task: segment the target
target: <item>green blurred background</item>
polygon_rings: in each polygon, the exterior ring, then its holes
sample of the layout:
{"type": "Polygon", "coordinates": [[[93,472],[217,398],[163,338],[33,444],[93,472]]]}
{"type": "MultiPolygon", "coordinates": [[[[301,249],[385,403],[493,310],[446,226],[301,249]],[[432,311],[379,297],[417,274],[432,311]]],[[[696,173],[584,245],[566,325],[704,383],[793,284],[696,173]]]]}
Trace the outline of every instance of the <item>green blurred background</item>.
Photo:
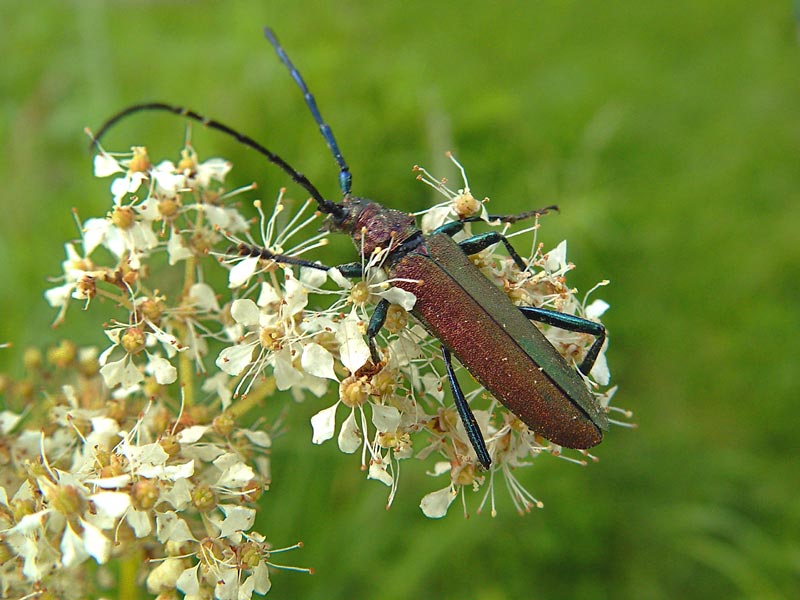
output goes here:
{"type": "MultiPolygon", "coordinates": [[[[521,519],[500,490],[500,516],[463,519],[456,505],[442,522],[424,519],[417,505],[423,494],[441,485],[407,464],[393,509],[384,511],[386,487],[365,480],[354,458],[341,455],[333,443],[312,448],[308,418],[328,401],[294,406],[274,451],[274,485],[265,498],[261,526],[278,546],[303,539],[307,547],[286,557],[287,562],[315,567],[317,575],[276,574],[271,598],[632,598],[800,598],[800,474],[797,378],[800,347],[798,227],[800,223],[800,60],[796,14],[790,2],[424,2],[27,2],[0,1],[0,103],[0,180],[6,185],[0,198],[0,341],[45,344],[64,336],[102,344],[86,315],[72,310],[68,327],[51,332],[52,311],[41,298],[46,276],[59,273],[63,240],[75,237],[71,206],[85,218],[106,210],[108,182],[93,180],[84,129],[130,103],[158,99],[189,105],[264,140],[336,198],[336,169],[293,83],[260,33],[270,23],[309,81],[354,173],[354,191],[397,207],[421,209],[434,199],[409,170],[417,162],[442,174],[444,150],[452,149],[466,166],[476,195],[489,195],[501,213],[557,202],[563,213],[547,219],[541,234],[549,246],[568,238],[576,285],[584,290],[605,276],[613,281],[600,295],[609,301],[610,366],[620,389],[615,402],[635,411],[639,430],[613,429],[597,452],[602,461],[583,469],[547,457],[519,475],[546,507],[521,519]]],[[[185,124],[169,116],[143,115],[118,128],[106,142],[115,149],[146,142],[154,156],[175,155],[185,124]]],[[[234,182],[257,181],[268,199],[287,178],[229,140],[195,130],[195,143],[202,155],[221,155],[235,161],[234,182]]],[[[18,369],[16,357],[6,350],[0,357],[6,369],[18,369]]]]}

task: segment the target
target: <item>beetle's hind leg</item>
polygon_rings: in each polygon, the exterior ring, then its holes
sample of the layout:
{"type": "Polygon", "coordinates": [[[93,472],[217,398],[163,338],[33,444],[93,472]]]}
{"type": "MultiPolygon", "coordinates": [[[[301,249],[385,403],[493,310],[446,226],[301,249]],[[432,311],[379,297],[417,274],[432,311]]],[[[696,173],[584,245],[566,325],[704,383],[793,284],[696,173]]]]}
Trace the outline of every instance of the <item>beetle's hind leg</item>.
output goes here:
{"type": "MultiPolygon", "coordinates": [[[[483,233],[472,236],[458,243],[459,247],[463,250],[466,255],[473,255],[495,244],[502,242],[517,266],[523,271],[527,268],[526,264],[505,236],[495,231],[483,233]]],[[[463,230],[464,226],[469,220],[448,222],[435,229],[431,234],[443,233],[451,237],[457,233],[463,230]]]]}
{"type": "MultiPolygon", "coordinates": [[[[498,232],[488,232],[472,236],[458,243],[467,256],[475,254],[501,241],[517,266],[523,271],[528,267],[505,236],[498,232]]],[[[527,211],[514,215],[488,215],[489,222],[502,222],[512,224],[525,219],[541,216],[551,211],[559,211],[555,204],[544,208],[527,211]]],[[[480,216],[473,216],[456,221],[446,223],[435,229],[432,233],[443,233],[451,237],[464,229],[467,223],[484,221],[480,216]]]]}
{"type": "Polygon", "coordinates": [[[478,460],[484,468],[488,470],[491,465],[491,458],[485,444],[482,434],[475,418],[467,402],[453,369],[450,351],[442,344],[441,349],[448,379],[455,401],[455,405],[466,431],[468,438],[476,453],[478,460]]]}
{"type": "Polygon", "coordinates": [[[390,302],[384,298],[377,305],[373,313],[367,328],[367,336],[372,362],[377,366],[381,361],[375,341],[376,336],[385,323],[387,317],[387,313],[390,306],[390,302]]]}
{"type": "Polygon", "coordinates": [[[604,326],[600,323],[572,315],[548,309],[532,307],[518,307],[526,318],[565,330],[580,333],[586,333],[597,337],[578,368],[584,375],[588,375],[597,359],[606,339],[606,331],[604,326]]]}

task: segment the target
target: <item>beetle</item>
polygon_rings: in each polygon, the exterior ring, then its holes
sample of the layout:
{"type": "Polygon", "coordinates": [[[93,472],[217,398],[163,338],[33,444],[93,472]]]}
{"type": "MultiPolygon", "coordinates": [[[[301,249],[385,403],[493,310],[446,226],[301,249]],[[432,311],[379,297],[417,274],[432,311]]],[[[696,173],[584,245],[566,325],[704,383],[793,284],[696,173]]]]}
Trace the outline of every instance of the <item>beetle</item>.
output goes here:
{"type": "MultiPolygon", "coordinates": [[[[329,125],[323,119],[313,95],[271,29],[265,27],[264,34],[302,92],[307,105],[338,166],[342,200],[337,202],[326,199],[308,178],[254,139],[190,109],[162,102],[131,105],[106,121],[92,139],[96,145],[107,130],[120,120],[139,111],[165,111],[180,115],[227,135],[262,154],[310,194],[325,217],[323,229],[350,235],[363,257],[367,258],[378,248],[389,248],[384,267],[397,286],[417,296],[411,313],[440,344],[448,382],[466,432],[480,464],[488,470],[492,462],[483,437],[454,372],[452,357],[456,357],[472,376],[534,432],[556,444],[573,449],[586,449],[599,444],[608,425],[607,415],[594,398],[582,376],[590,372],[604,344],[607,334],[602,324],[558,311],[534,307],[517,307],[469,261],[468,256],[501,242],[517,266],[524,271],[527,265],[506,238],[498,232],[482,233],[457,242],[451,237],[480,217],[469,217],[442,225],[427,235],[418,228],[412,215],[351,194],[352,176],[329,125]],[[567,362],[531,321],[571,331],[591,334],[596,338],[577,369],[567,362]]],[[[243,245],[239,251],[284,264],[327,270],[334,268],[294,256],[274,253],[265,248],[243,245]]],[[[385,321],[390,303],[383,298],[376,307],[366,330],[372,362],[380,364],[380,355],[375,340],[385,321]]],[[[514,215],[489,215],[490,220],[511,222],[543,214],[556,206],[514,215]]],[[[361,262],[336,266],[347,278],[363,275],[361,262]]]]}

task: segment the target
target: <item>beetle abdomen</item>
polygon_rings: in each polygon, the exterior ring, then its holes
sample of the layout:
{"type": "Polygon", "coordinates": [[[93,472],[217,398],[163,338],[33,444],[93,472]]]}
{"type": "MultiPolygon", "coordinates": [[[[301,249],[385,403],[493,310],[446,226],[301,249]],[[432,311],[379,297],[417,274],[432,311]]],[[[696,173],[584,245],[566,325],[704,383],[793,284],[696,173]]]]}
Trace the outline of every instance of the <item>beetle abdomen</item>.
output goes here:
{"type": "Polygon", "coordinates": [[[481,274],[449,236],[441,234],[428,237],[420,250],[409,253],[397,262],[391,270],[393,276],[421,281],[421,284],[402,282],[394,284],[415,294],[418,300],[412,312],[433,336],[437,337],[482,385],[534,431],[552,442],[566,447],[584,449],[600,443],[607,419],[597,406],[585,384],[574,368],[567,364],[537,328],[525,318],[503,293],[481,274]]]}

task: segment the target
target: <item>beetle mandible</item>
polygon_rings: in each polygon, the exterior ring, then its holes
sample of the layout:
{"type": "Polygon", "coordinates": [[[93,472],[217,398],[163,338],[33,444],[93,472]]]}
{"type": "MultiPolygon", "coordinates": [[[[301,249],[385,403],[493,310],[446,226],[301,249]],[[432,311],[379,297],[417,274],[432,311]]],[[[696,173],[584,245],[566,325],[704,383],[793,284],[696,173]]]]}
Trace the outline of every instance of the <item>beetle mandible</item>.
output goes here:
{"type": "MultiPolygon", "coordinates": [[[[166,103],[156,102],[132,105],[107,120],[92,139],[95,144],[112,125],[132,113],[150,110],[172,112],[228,135],[263,155],[311,195],[325,217],[324,229],[350,235],[363,257],[368,258],[376,248],[390,248],[384,266],[397,287],[413,293],[417,299],[411,313],[440,343],[449,385],[469,439],[483,468],[490,468],[492,462],[483,437],[454,372],[451,356],[455,356],[471,375],[532,430],[552,442],[569,448],[587,449],[600,443],[609,421],[580,374],[589,374],[606,340],[606,330],[600,323],[545,308],[517,307],[469,261],[468,256],[502,242],[519,269],[526,270],[526,264],[507,239],[498,232],[482,233],[456,243],[451,237],[481,217],[469,217],[442,225],[429,234],[423,234],[412,215],[351,194],[352,176],[329,125],[323,120],[313,95],[270,28],[264,28],[265,35],[302,92],[307,105],[338,166],[342,201],[327,200],[308,178],[257,141],[213,119],[209,119],[192,110],[166,103]],[[531,321],[595,336],[595,340],[577,369],[566,361],[531,321]]],[[[386,319],[389,301],[380,300],[366,330],[372,361],[379,365],[380,355],[375,340],[386,319]]],[[[256,247],[243,247],[241,252],[254,253],[278,263],[328,270],[333,267],[256,247]]],[[[553,206],[516,215],[489,215],[490,220],[511,222],[545,213],[553,206]]],[[[347,277],[362,277],[361,262],[336,266],[347,277]]]]}

